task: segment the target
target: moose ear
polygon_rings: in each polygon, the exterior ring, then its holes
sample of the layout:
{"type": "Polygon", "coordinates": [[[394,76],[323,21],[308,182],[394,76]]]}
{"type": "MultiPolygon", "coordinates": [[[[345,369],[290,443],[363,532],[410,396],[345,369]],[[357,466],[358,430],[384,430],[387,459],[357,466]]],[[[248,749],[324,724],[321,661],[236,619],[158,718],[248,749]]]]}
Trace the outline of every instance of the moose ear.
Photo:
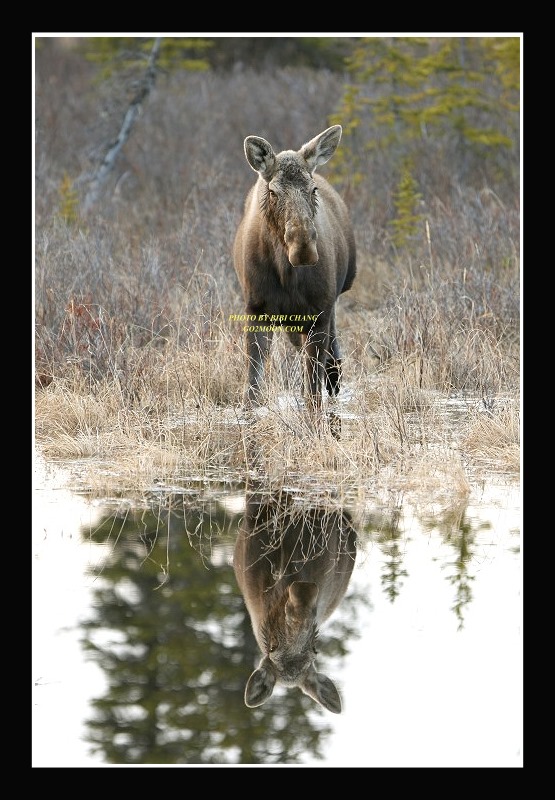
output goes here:
{"type": "Polygon", "coordinates": [[[340,695],[333,681],[322,673],[318,673],[312,667],[300,686],[303,692],[328,710],[334,713],[341,713],[342,707],[340,695]]]}
{"type": "Polygon", "coordinates": [[[261,137],[255,136],[247,136],[244,142],[244,148],[246,159],[253,170],[257,172],[266,180],[270,180],[274,170],[276,158],[273,148],[268,141],[261,137]]]}
{"type": "Polygon", "coordinates": [[[316,167],[327,162],[335,152],[340,142],[342,134],[342,127],[338,124],[327,129],[302,146],[300,153],[303,156],[312,172],[316,169],[316,167]]]}
{"type": "Polygon", "coordinates": [[[253,708],[264,704],[272,694],[276,683],[276,678],[272,671],[266,668],[263,661],[260,666],[252,673],[247,682],[244,695],[246,707],[253,708]]]}

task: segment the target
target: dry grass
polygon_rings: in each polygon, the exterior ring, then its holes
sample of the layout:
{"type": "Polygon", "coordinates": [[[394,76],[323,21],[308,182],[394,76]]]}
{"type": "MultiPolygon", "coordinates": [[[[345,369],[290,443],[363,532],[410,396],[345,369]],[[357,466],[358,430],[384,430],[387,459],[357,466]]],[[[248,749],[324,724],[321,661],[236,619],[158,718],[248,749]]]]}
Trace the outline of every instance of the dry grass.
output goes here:
{"type": "Polygon", "coordinates": [[[335,496],[345,499],[370,490],[417,492],[431,499],[447,493],[454,497],[468,490],[469,483],[486,469],[519,478],[520,431],[518,395],[505,402],[488,399],[488,410],[478,395],[457,404],[456,424],[445,412],[448,399],[444,393],[418,387],[414,372],[397,363],[389,369],[347,356],[344,362],[344,387],[337,400],[327,400],[321,416],[314,417],[300,400],[300,357],[279,340],[275,344],[265,406],[248,413],[241,404],[246,363],[240,344],[225,335],[209,350],[200,339],[181,352],[170,341],[163,352],[153,348],[142,360],[139,381],[106,380],[91,387],[90,380],[54,379],[47,387],[37,389],[35,401],[35,442],[45,458],[64,461],[79,460],[83,483],[95,497],[123,488],[141,493],[155,485],[185,485],[191,480],[241,481],[248,475],[264,478],[270,487],[288,484],[314,490],[331,485],[335,496]]]}
{"type": "Polygon", "coordinates": [[[463,446],[465,450],[474,461],[499,472],[505,472],[509,474],[518,474],[520,470],[521,455],[520,440],[520,407],[518,403],[512,402],[497,404],[493,401],[485,408],[471,417],[463,441],[463,446]]]}
{"type": "MultiPolygon", "coordinates": [[[[74,53],[44,51],[38,57],[35,236],[35,437],[37,449],[49,460],[79,461],[80,480],[97,498],[119,489],[140,494],[154,484],[184,486],[189,479],[242,481],[251,469],[273,485],[332,486],[338,495],[403,491],[458,495],[485,469],[519,478],[520,337],[519,196],[513,176],[519,174],[516,150],[505,176],[484,187],[485,170],[468,173],[466,158],[445,160],[442,141],[427,140],[418,164],[424,226],[409,247],[398,249],[391,244],[392,201],[398,179],[394,163],[361,140],[352,156],[360,166],[360,180],[337,185],[351,209],[358,252],[358,272],[354,287],[337,301],[337,327],[343,350],[344,390],[325,412],[336,415],[315,425],[299,402],[301,361],[280,336],[276,336],[264,410],[248,416],[240,404],[247,370],[241,327],[229,319],[244,309],[231,259],[233,237],[253,175],[244,159],[242,139],[252,132],[269,137],[277,148],[297,147],[324,127],[344,95],[343,76],[317,70],[273,70],[263,77],[251,70],[201,75],[183,73],[160,81],[145,107],[97,208],[85,217],[79,212],[92,152],[99,159],[120,128],[125,107],[109,104],[89,67],[74,53]],[[62,214],[68,184],[77,201],[74,215],[62,214]],[[447,410],[455,397],[460,400],[455,422],[447,410]],[[491,414],[475,411],[483,400],[491,414]]],[[[333,177],[333,161],[324,170],[333,177]]]]}

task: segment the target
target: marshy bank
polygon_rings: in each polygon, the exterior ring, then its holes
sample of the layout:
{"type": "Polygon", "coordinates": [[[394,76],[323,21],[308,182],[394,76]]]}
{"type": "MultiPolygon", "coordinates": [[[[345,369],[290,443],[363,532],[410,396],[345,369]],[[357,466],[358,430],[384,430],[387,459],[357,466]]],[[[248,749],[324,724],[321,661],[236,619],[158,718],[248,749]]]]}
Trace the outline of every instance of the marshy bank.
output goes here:
{"type": "Polygon", "coordinates": [[[243,302],[231,260],[232,242],[253,173],[244,160],[243,139],[252,132],[270,138],[279,149],[297,145],[328,123],[341,122],[345,134],[333,160],[321,168],[347,202],[356,233],[358,271],[354,287],[337,301],[337,328],[344,356],[345,397],[341,440],[323,433],[313,436],[305,418],[281,398],[299,390],[299,358],[276,336],[267,400],[268,414],[254,421],[254,434],[267,444],[268,470],[329,473],[339,485],[359,474],[368,479],[432,457],[450,460],[457,451],[461,469],[493,463],[518,472],[520,383],[520,335],[519,40],[509,38],[404,40],[288,40],[287,58],[304,60],[305,66],[280,66],[281,51],[266,42],[265,59],[279,59],[261,80],[256,48],[246,47],[241,67],[223,68],[230,55],[228,40],[214,41],[209,59],[194,71],[176,56],[201,42],[136,40],[40,38],[36,41],[35,76],[35,442],[46,458],[105,460],[138,486],[188,471],[246,468],[240,405],[246,377],[243,302]],[[448,104],[436,106],[437,122],[414,136],[413,117],[399,115],[392,138],[390,117],[376,118],[372,108],[390,103],[387,83],[377,79],[387,53],[428,59],[419,94],[407,81],[404,101],[418,118],[441,93],[468,93],[463,113],[468,128],[457,129],[448,104]],[[140,104],[141,114],[102,185],[101,201],[91,205],[88,191],[113,135],[119,131],[145,61],[128,59],[134,48],[170,60],[140,104]],[[465,423],[455,442],[437,407],[467,398],[465,423]],[[480,84],[481,102],[473,105],[474,67],[490,66],[480,84]],[[441,78],[446,63],[459,65],[446,86],[441,78]],[[361,103],[348,105],[355,88],[361,103]]]}

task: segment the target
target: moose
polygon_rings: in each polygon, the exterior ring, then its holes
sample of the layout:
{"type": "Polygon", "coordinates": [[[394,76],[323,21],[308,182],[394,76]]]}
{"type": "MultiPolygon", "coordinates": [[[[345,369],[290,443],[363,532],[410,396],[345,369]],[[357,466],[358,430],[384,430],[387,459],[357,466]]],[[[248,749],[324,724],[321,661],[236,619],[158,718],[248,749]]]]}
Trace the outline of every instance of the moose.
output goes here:
{"type": "Polygon", "coordinates": [[[335,303],[340,294],[351,288],[356,274],[356,248],[353,228],[345,202],[327,180],[315,172],[318,166],[326,163],[336,151],[342,135],[342,127],[334,124],[303,145],[298,151],[286,150],[276,154],[271,144],[262,137],[251,135],[244,139],[244,151],[248,163],[259,176],[246,197],[243,216],[236,232],[233,250],[234,266],[243,291],[246,318],[252,322],[247,326],[246,345],[249,366],[246,399],[247,405],[260,404],[266,362],[270,352],[273,329],[280,327],[285,330],[293,344],[304,351],[305,366],[303,383],[305,398],[313,410],[322,406],[322,381],[331,397],[339,393],[342,375],[341,354],[336,332],[335,303]]]}
{"type": "Polygon", "coordinates": [[[316,644],[321,624],[330,616],[345,595],[355,563],[357,535],[348,512],[342,509],[320,507],[296,508],[290,493],[283,491],[278,496],[264,492],[258,480],[253,486],[247,485],[245,513],[240,524],[234,551],[234,571],[249,614],[253,631],[263,657],[246,682],[244,697],[246,706],[252,708],[264,704],[271,696],[277,684],[298,688],[332,713],[341,713],[341,699],[336,686],[330,678],[315,669],[316,644]]]}

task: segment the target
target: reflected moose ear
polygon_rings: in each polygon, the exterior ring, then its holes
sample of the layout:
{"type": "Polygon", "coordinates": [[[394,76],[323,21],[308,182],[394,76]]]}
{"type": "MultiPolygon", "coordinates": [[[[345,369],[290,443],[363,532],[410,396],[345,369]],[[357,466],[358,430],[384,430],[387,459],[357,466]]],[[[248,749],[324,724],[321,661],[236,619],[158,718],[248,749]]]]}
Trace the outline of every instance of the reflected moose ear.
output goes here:
{"type": "Polygon", "coordinates": [[[252,708],[259,706],[266,702],[273,692],[276,682],[276,678],[273,672],[266,668],[261,664],[251,675],[248,680],[246,686],[244,696],[245,703],[247,707],[252,708]]]}
{"type": "Polygon", "coordinates": [[[341,713],[342,707],[340,695],[333,681],[322,673],[318,673],[312,668],[300,686],[303,692],[328,710],[334,713],[341,713]]]}

